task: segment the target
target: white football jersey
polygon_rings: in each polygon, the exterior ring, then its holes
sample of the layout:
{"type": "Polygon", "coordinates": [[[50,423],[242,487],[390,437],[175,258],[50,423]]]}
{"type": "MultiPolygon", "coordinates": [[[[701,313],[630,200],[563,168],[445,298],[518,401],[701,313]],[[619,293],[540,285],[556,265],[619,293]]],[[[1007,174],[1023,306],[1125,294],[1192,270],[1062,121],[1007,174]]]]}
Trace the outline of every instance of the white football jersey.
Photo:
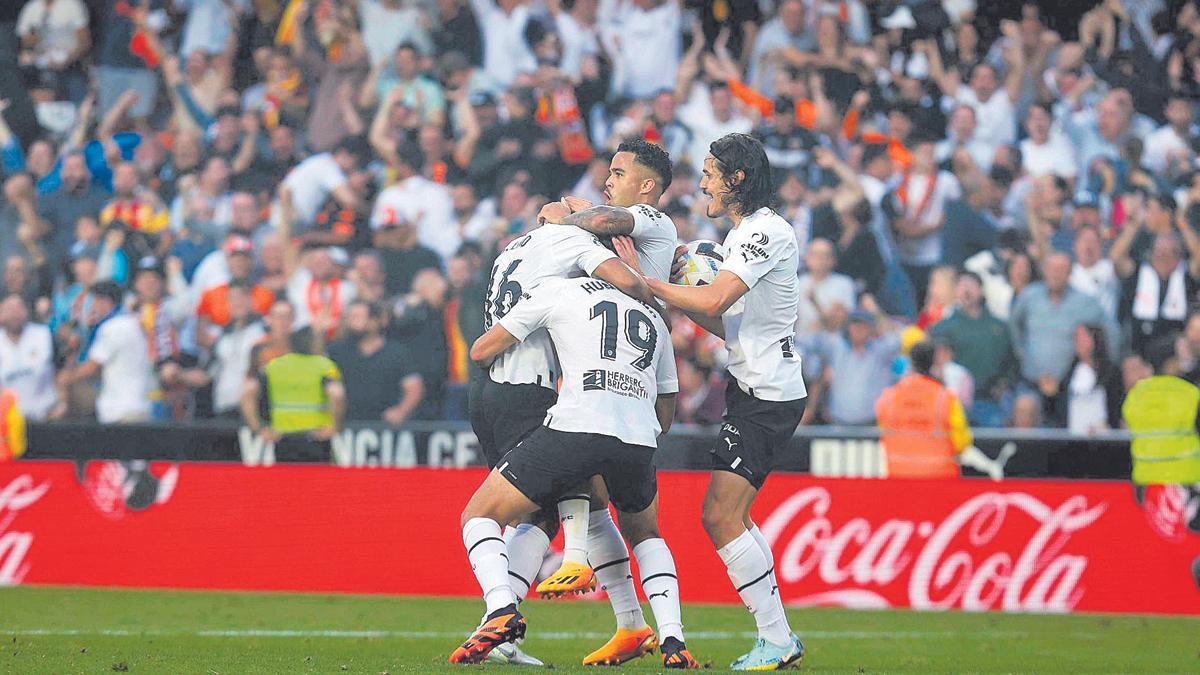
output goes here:
{"type": "Polygon", "coordinates": [[[34,421],[42,421],[59,401],[55,381],[53,336],[46,325],[26,323],[16,341],[11,340],[7,331],[0,331],[0,386],[15,390],[21,410],[27,418],[34,421]]]}
{"type": "Polygon", "coordinates": [[[599,279],[551,279],[525,292],[525,297],[498,322],[515,337],[523,340],[540,330],[548,330],[558,355],[563,377],[557,403],[548,411],[545,425],[558,431],[599,434],[617,438],[626,443],[654,448],[661,429],[654,408],[658,396],[678,392],[675,362],[669,329],[657,311],[599,279]]]}
{"type": "Polygon", "coordinates": [[[664,282],[669,281],[678,236],[676,227],[670,218],[654,207],[646,204],[637,204],[627,208],[634,215],[634,225],[630,236],[634,239],[640,265],[644,274],[664,282]]]}
{"type": "MultiPolygon", "coordinates": [[[[547,224],[511,242],[494,262],[484,306],[486,331],[520,302],[525,291],[546,280],[591,274],[600,264],[616,256],[613,252],[603,247],[596,236],[576,227],[547,224]]],[[[493,382],[513,384],[537,384],[553,390],[556,386],[559,370],[553,347],[546,331],[541,331],[500,355],[491,366],[490,375],[493,382]]]]}
{"type": "Polygon", "coordinates": [[[788,222],[770,209],[765,207],[742,219],[739,226],[730,231],[724,242],[728,254],[720,269],[737,275],[750,290],[722,316],[729,358],[728,371],[752,397],[768,401],[788,401],[804,398],[807,394],[802,375],[801,358],[794,345],[799,302],[798,248],[794,230],[788,222]]]}

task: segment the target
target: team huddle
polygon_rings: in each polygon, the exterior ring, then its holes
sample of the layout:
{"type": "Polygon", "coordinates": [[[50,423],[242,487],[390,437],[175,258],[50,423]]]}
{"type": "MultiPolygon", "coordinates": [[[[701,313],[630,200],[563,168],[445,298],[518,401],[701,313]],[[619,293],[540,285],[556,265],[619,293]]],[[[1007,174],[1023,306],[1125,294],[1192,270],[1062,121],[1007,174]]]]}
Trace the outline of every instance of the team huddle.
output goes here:
{"type": "Polygon", "coordinates": [[[618,624],[613,638],[582,660],[585,665],[617,665],[660,649],[665,668],[699,667],[686,645],[674,559],[658,528],[658,492],[653,458],[658,436],[672,425],[678,388],[674,355],[663,303],[681,310],[704,329],[725,340],[728,356],[727,412],[712,451],[712,476],[703,504],[703,524],[759,631],[754,647],[730,666],[737,671],[781,669],[799,665],[805,647],[789,627],[777,589],[770,547],[749,516],[750,506],[772,467],[773,452],[784,447],[802,417],[806,391],[793,341],[799,301],[797,240],[792,226],[768,207],[772,191],[768,161],[760,143],[746,134],[730,134],[711,144],[699,188],[709,199],[706,216],[732,220],[716,272],[700,286],[677,283],[688,252],[677,246],[675,225],[654,206],[671,181],[671,162],[661,147],[639,140],[623,142],[612,160],[602,206],[570,197],[543,207],[537,228],[512,242],[495,260],[485,302],[485,333],[472,345],[470,357],[488,370],[471,388],[471,422],[491,471],[462,513],[463,542],[487,607],[479,627],[448,659],[453,663],[493,662],[542,665],[518,647],[527,630],[519,605],[529,592],[551,539],[563,530],[563,565],[535,589],[544,598],[604,588],[618,624]],[[649,627],[639,604],[630,566],[631,550],[658,630],[649,627]]]}

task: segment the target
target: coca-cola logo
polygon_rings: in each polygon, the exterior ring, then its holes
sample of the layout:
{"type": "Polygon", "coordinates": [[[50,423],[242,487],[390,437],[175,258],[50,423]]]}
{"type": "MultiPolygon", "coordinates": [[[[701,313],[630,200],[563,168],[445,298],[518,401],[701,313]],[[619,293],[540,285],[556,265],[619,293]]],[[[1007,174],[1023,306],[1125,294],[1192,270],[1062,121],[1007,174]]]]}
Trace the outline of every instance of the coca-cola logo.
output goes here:
{"type": "Polygon", "coordinates": [[[1143,503],[1143,511],[1151,530],[1167,541],[1182,542],[1186,535],[1188,521],[1195,516],[1198,505],[1194,500],[1189,500],[1189,490],[1181,485],[1150,485],[1145,488],[1143,503]]]}
{"type": "Polygon", "coordinates": [[[26,557],[34,541],[34,533],[10,529],[18,513],[36,503],[50,488],[50,480],[37,485],[30,474],[24,474],[15,478],[0,490],[0,586],[8,586],[20,584],[30,569],[26,557]]]}
{"type": "Polygon", "coordinates": [[[862,516],[839,521],[832,516],[832,497],[825,487],[808,487],[787,498],[762,523],[761,530],[776,552],[776,571],[786,603],[876,608],[892,606],[887,596],[906,597],[908,605],[916,609],[946,609],[1067,612],[1077,605],[1085,590],[1080,583],[1088,564],[1087,556],[1066,552],[1070,536],[1095,522],[1108,508],[1104,503],[1089,504],[1086,496],[1073,495],[1054,507],[1026,493],[985,492],[966,500],[939,522],[892,518],[876,525],[862,516]],[[799,587],[806,595],[787,597],[799,587]]]}

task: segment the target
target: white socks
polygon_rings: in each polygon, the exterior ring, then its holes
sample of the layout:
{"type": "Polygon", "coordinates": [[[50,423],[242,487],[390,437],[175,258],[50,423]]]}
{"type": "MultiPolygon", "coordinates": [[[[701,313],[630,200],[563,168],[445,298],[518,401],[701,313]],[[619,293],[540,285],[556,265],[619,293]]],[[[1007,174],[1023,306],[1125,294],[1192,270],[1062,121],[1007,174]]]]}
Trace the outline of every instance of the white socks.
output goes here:
{"type": "Polygon", "coordinates": [[[628,550],[622,537],[613,521],[609,508],[590,512],[587,538],[588,558],[600,586],[607,593],[615,614],[619,628],[635,630],[646,625],[632,579],[628,550]]]}
{"type": "Polygon", "coordinates": [[[541,567],[545,553],[549,546],[550,542],[545,532],[535,525],[524,523],[514,527],[505,528],[504,536],[507,546],[509,583],[515,596],[521,602],[526,596],[541,567]]]}
{"type": "Polygon", "coordinates": [[[473,570],[483,592],[488,614],[518,601],[509,582],[509,562],[500,526],[496,521],[485,518],[472,518],[463,526],[463,540],[473,570]]]}
{"type": "Polygon", "coordinates": [[[655,619],[660,640],[671,637],[684,641],[679,600],[679,587],[675,564],[671,553],[664,540],[660,538],[644,540],[633,548],[633,552],[638,564],[641,580],[641,584],[651,606],[655,619]]]}
{"type": "Polygon", "coordinates": [[[590,499],[588,495],[570,495],[558,500],[558,511],[564,539],[564,561],[586,566],[588,558],[588,543],[590,499]]]}
{"type": "Polygon", "coordinates": [[[749,531],[762,551],[771,569],[770,579],[770,583],[775,592],[778,596],[778,584],[775,569],[772,551],[769,544],[759,528],[756,524],[752,523],[752,526],[749,531]]]}
{"type": "Polygon", "coordinates": [[[716,552],[726,564],[728,574],[744,603],[755,618],[759,637],[777,646],[787,645],[790,641],[790,631],[782,603],[774,584],[772,558],[766,554],[750,530],[743,533],[716,552]]]}

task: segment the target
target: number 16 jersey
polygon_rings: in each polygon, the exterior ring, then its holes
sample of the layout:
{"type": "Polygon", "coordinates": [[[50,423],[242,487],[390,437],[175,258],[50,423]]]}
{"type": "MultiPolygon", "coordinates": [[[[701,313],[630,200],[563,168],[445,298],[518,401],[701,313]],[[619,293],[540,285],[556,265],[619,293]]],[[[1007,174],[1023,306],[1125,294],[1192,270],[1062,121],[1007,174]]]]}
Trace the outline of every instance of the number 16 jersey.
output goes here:
{"type": "MultiPolygon", "coordinates": [[[[536,285],[547,280],[590,275],[599,265],[616,256],[613,252],[603,247],[595,235],[574,226],[546,224],[515,240],[506,247],[494,261],[484,306],[485,331],[508,314],[522,299],[523,294],[536,285]]],[[[490,377],[493,382],[508,384],[535,384],[554,390],[559,376],[558,360],[548,333],[543,329],[535,332],[519,344],[501,354],[491,366],[490,377]]]]}

